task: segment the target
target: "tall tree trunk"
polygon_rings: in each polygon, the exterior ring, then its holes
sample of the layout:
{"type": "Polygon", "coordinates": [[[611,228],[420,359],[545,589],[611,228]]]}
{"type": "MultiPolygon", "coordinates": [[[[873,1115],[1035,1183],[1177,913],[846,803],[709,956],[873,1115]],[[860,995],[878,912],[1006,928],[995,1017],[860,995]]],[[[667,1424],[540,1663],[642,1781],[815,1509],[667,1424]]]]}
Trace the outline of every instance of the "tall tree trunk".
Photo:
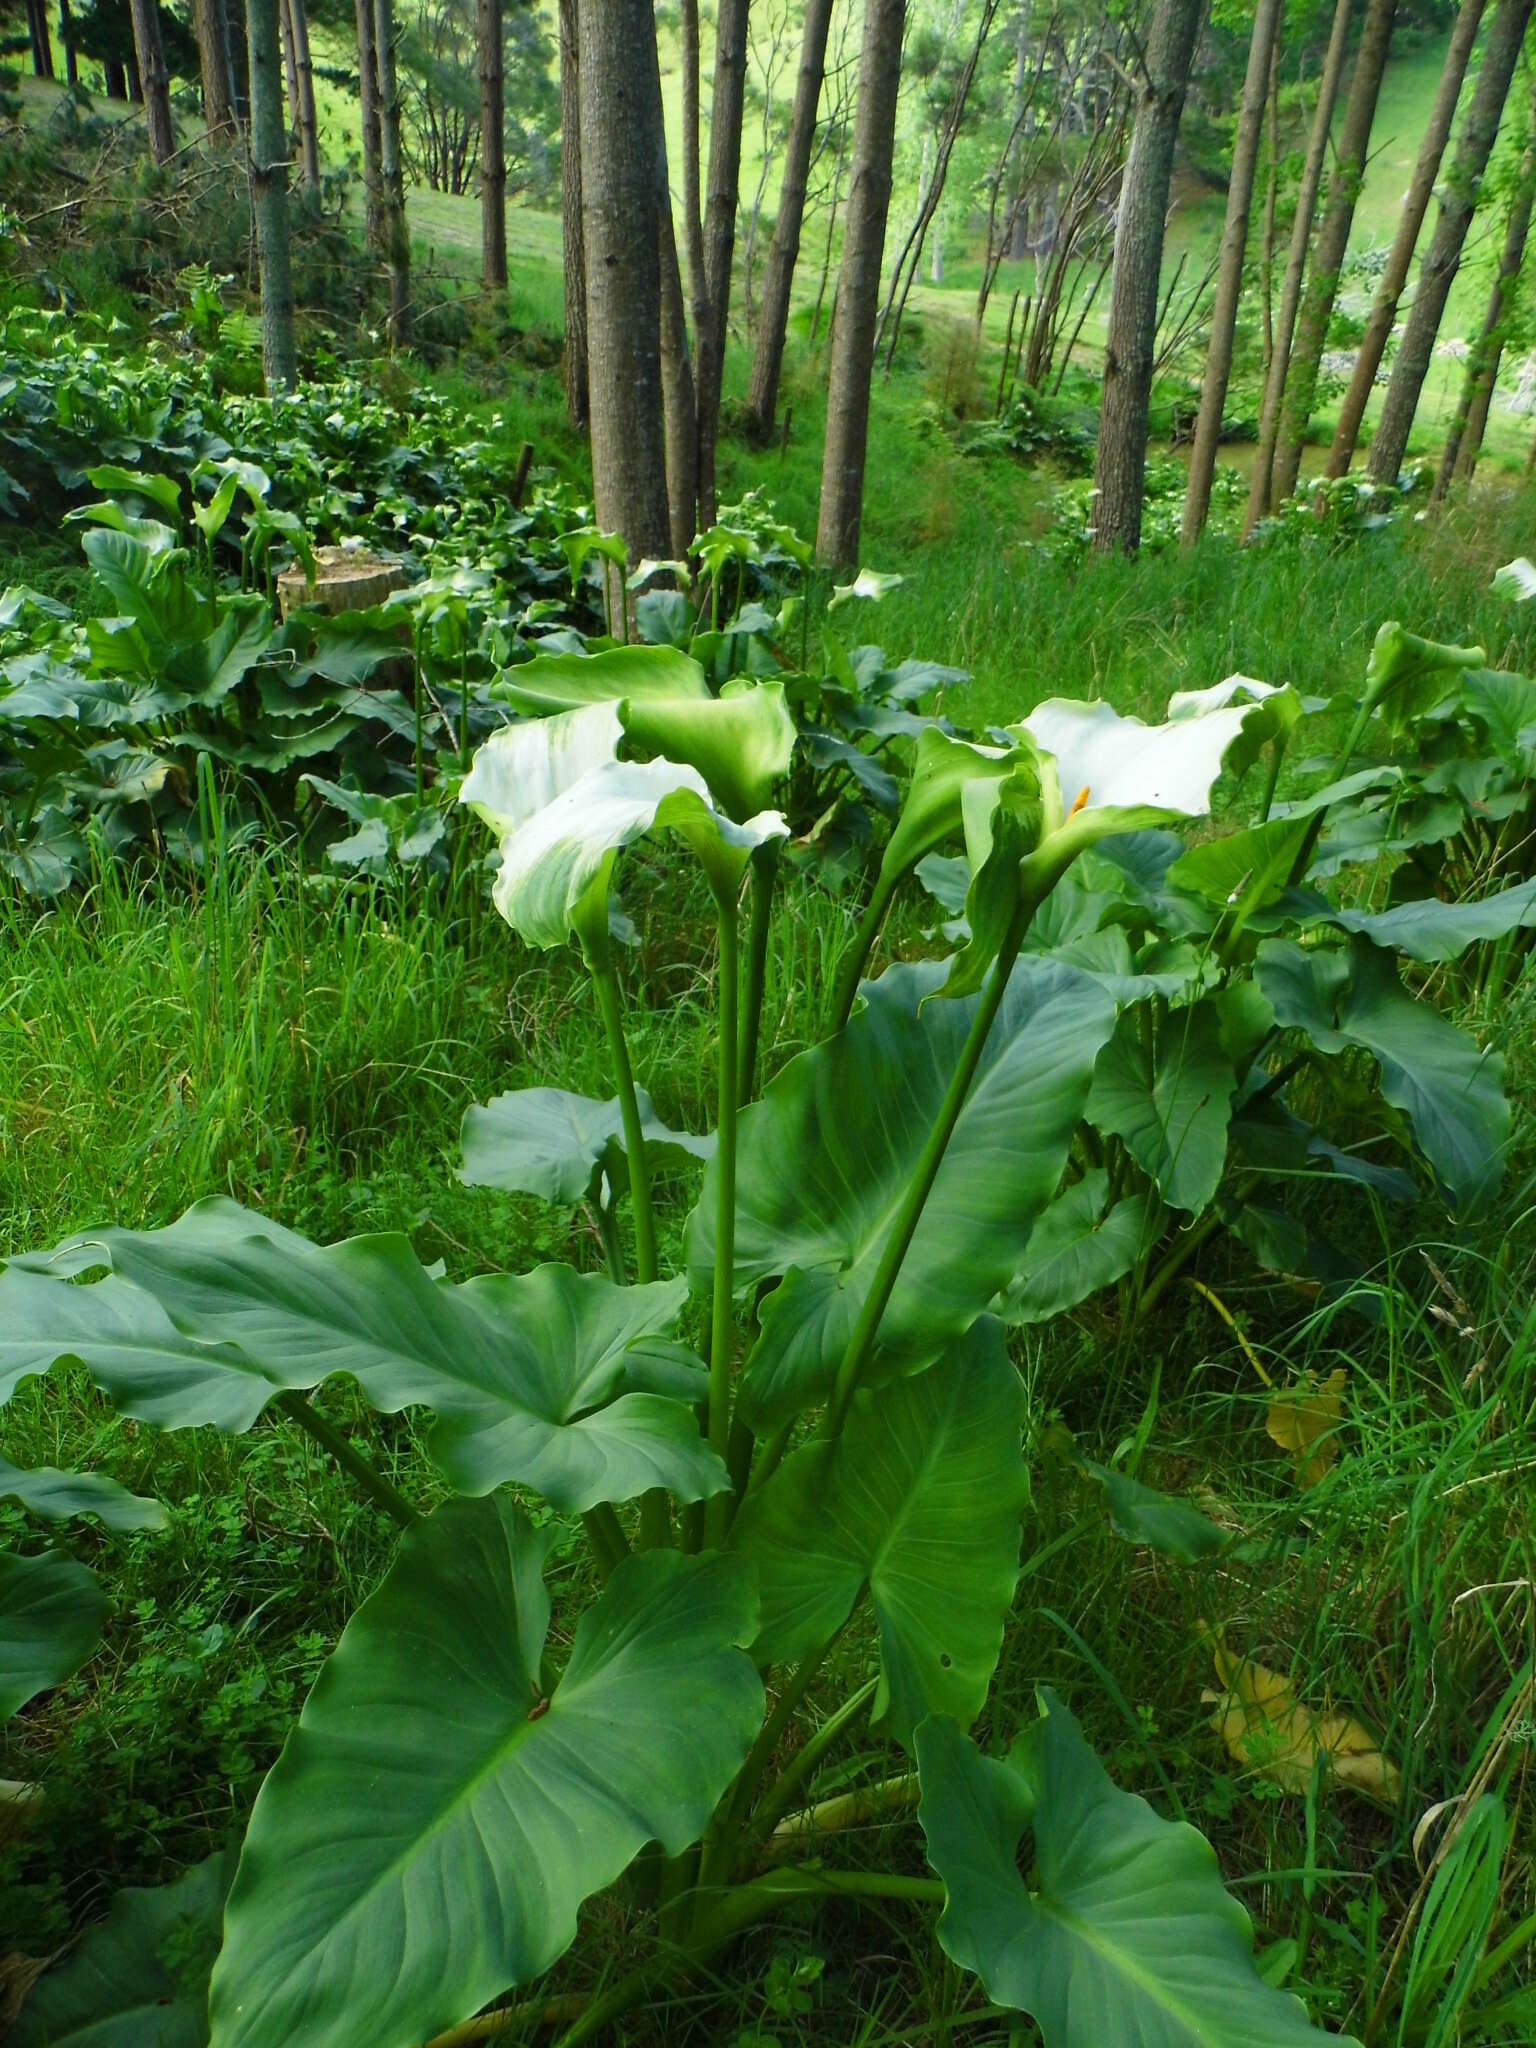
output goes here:
{"type": "Polygon", "coordinates": [[[1268,157],[1265,202],[1259,261],[1261,308],[1261,362],[1263,375],[1267,377],[1273,355],[1273,279],[1278,197],[1279,141],[1279,94],[1280,38],[1277,32],[1272,51],[1268,83],[1267,120],[1268,157]]]}
{"type": "Polygon", "coordinates": [[[126,101],[128,96],[126,67],[119,63],[103,61],[103,77],[104,91],[107,98],[119,101],[126,101]]]}
{"type": "Polygon", "coordinates": [[[295,56],[296,98],[294,117],[299,136],[304,182],[312,190],[320,184],[320,164],[318,142],[318,125],[308,19],[307,0],[286,0],[295,56]]]}
{"type": "Polygon", "coordinates": [[[157,0],[130,0],[138,69],[143,96],[151,156],[156,164],[164,163],[174,154],[176,147],[169,98],[169,81],[157,0]]]}
{"type": "Polygon", "coordinates": [[[1174,157],[1187,86],[1204,11],[1204,0],[1158,0],[1148,37],[1133,133],[1124,171],[1115,230],[1112,287],[1105,352],[1095,473],[1097,491],[1095,548],[1135,554],[1140,542],[1149,405],[1154,360],[1160,276],[1174,157]]]}
{"type": "Polygon", "coordinates": [[[661,304],[658,149],[648,51],[655,34],[653,0],[578,0],[581,187],[592,457],[597,525],[622,534],[631,562],[668,556],[671,542],[667,487],[660,334],[661,304]]]}
{"type": "Polygon", "coordinates": [[[1337,0],[1299,189],[1270,362],[1262,395],[1258,438],[1243,529],[1244,539],[1270,510],[1272,472],[1284,390],[1318,192],[1343,65],[1353,0],[1337,0]]]}
{"type": "Polygon", "coordinates": [[[1429,204],[1483,10],[1484,0],[1462,0],[1426,129],[1385,268],[1376,291],[1338,419],[1326,467],[1328,478],[1340,477],[1348,470],[1429,204]]]}
{"type": "Polygon", "coordinates": [[[27,17],[33,75],[39,78],[53,80],[54,70],[49,21],[46,0],[27,0],[27,17]]]}
{"type": "Polygon", "coordinates": [[[765,268],[756,346],[750,376],[747,406],[750,428],[760,442],[771,438],[784,352],[792,282],[799,251],[809,170],[814,147],[833,0],[807,0],[799,69],[775,227],[765,268]]]}
{"type": "Polygon", "coordinates": [[[1435,233],[1419,273],[1411,310],[1369,457],[1369,474],[1376,483],[1394,483],[1400,471],[1442,316],[1475,207],[1477,192],[1496,138],[1510,84],[1532,10],[1533,0],[1499,0],[1483,54],[1483,61],[1449,177],[1444,183],[1435,233]]]}
{"type": "Polygon", "coordinates": [[[193,23],[199,54],[203,112],[208,134],[215,137],[231,132],[235,124],[230,75],[230,55],[223,0],[193,0],[193,23]]]}
{"type": "Polygon", "coordinates": [[[584,241],[578,0],[558,0],[561,109],[561,214],[564,273],[564,371],[568,417],[574,430],[584,431],[589,420],[588,351],[584,241]]]}
{"type": "Polygon", "coordinates": [[[283,74],[285,86],[285,131],[288,137],[288,150],[291,157],[298,134],[298,80],[291,15],[286,0],[278,0],[279,31],[283,60],[283,74]]]}
{"type": "Polygon", "coordinates": [[[659,275],[659,332],[667,494],[672,559],[685,563],[696,533],[698,463],[696,397],[681,274],[672,212],[659,57],[655,54],[648,121],[656,143],[655,190],[659,275]]]}
{"type": "Polygon", "coordinates": [[[482,283],[486,289],[506,287],[507,279],[506,220],[505,191],[506,185],[503,5],[501,0],[477,0],[477,18],[481,143],[480,182],[482,221],[482,283]]]}
{"type": "Polygon", "coordinates": [[[1273,58],[1277,45],[1283,0],[1257,0],[1233,149],[1232,166],[1204,375],[1181,525],[1181,540],[1188,545],[1198,538],[1206,522],[1230,374],[1237,312],[1241,290],[1250,211],[1273,58]]]}
{"type": "Polygon", "coordinates": [[[1396,13],[1397,0],[1368,0],[1323,220],[1318,235],[1296,333],[1271,477],[1271,503],[1280,503],[1295,490],[1304,441],[1316,399],[1318,376],[1361,185],[1396,13]]]}
{"type": "Polygon", "coordinates": [[[401,144],[401,119],[393,0],[374,0],[374,39],[379,91],[380,171],[385,213],[385,251],[389,276],[389,334],[392,348],[408,346],[410,323],[410,248],[405,206],[401,144]]]}
{"type": "Polygon", "coordinates": [[[291,388],[297,379],[288,218],[287,136],[284,127],[278,16],[279,0],[245,0],[250,71],[251,131],[250,135],[251,183],[261,281],[261,320],[265,374],[269,393],[291,388]]]}
{"type": "Polygon", "coordinates": [[[858,554],[867,441],[869,400],[883,251],[892,182],[892,163],[905,19],[905,0],[866,0],[862,34],[852,167],[833,320],[823,466],[816,550],[819,561],[829,567],[854,566],[858,554]]]}
{"type": "Polygon", "coordinates": [[[382,149],[376,37],[373,0],[355,0],[358,53],[361,143],[365,202],[365,248],[374,256],[383,257],[386,247],[386,210],[382,170],[382,149]]]}
{"type": "Polygon", "coordinates": [[[1433,493],[1436,500],[1444,497],[1452,480],[1469,481],[1476,467],[1510,316],[1516,296],[1536,192],[1536,107],[1533,103],[1533,131],[1522,157],[1517,183],[1510,196],[1504,241],[1481,332],[1469,357],[1457,410],[1445,443],[1433,493]]]}
{"type": "Polygon", "coordinates": [[[698,427],[699,515],[701,527],[713,525],[716,515],[715,457],[728,325],[738,199],[747,51],[748,0],[718,0],[714,83],[711,114],[707,201],[704,224],[704,267],[707,319],[696,331],[696,383],[698,427]]]}
{"type": "Polygon", "coordinates": [[[250,119],[249,84],[249,57],[244,0],[212,0],[222,9],[224,21],[224,41],[229,54],[228,77],[235,121],[242,130],[247,127],[250,119]]]}
{"type": "Polygon", "coordinates": [[[701,190],[700,109],[700,41],[698,0],[680,0],[679,17],[682,123],[683,211],[688,288],[696,335],[703,336],[709,317],[701,190]]]}
{"type": "Polygon", "coordinates": [[[72,40],[72,18],[70,0],[59,0],[59,16],[60,40],[64,55],[66,82],[72,88],[79,85],[78,55],[72,40]]]}

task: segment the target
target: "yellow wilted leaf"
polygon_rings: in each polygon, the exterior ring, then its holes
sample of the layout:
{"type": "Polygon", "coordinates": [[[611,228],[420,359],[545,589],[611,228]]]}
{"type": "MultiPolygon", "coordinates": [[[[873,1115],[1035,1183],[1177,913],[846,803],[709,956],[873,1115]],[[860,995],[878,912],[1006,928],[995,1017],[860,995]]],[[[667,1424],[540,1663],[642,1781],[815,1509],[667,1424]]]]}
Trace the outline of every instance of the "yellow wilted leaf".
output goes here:
{"type": "Polygon", "coordinates": [[[1300,1795],[1308,1790],[1319,1755],[1326,1757],[1325,1771],[1338,1782],[1385,1805],[1396,1804],[1400,1790],[1400,1770],[1382,1752],[1377,1741],[1359,1722],[1340,1712],[1320,1714],[1296,1698],[1291,1680],[1255,1662],[1234,1657],[1218,1639],[1212,1647],[1216,1669],[1225,1691],[1204,1690],[1202,1700],[1216,1707],[1212,1722],[1235,1761],[1273,1781],[1285,1792],[1300,1795]]]}
{"type": "Polygon", "coordinates": [[[1273,1441],[1297,1460],[1297,1482],[1305,1487],[1316,1483],[1336,1462],[1339,1455],[1338,1429],[1342,1420],[1347,1371],[1338,1367],[1320,1385],[1309,1372],[1292,1385],[1276,1393],[1269,1403],[1265,1428],[1273,1441]]]}

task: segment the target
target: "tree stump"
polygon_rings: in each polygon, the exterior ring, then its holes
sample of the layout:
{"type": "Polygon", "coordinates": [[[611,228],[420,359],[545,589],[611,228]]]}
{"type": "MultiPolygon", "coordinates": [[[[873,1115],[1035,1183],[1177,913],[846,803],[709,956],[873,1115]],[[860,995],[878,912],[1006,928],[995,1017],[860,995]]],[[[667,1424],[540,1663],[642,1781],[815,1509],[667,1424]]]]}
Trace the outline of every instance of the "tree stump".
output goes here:
{"type": "Polygon", "coordinates": [[[404,588],[409,580],[403,566],[396,561],[357,549],[331,546],[315,549],[315,575],[312,583],[299,563],[279,574],[276,585],[281,618],[285,619],[299,609],[316,610],[331,616],[367,609],[383,604],[392,592],[404,588]]]}

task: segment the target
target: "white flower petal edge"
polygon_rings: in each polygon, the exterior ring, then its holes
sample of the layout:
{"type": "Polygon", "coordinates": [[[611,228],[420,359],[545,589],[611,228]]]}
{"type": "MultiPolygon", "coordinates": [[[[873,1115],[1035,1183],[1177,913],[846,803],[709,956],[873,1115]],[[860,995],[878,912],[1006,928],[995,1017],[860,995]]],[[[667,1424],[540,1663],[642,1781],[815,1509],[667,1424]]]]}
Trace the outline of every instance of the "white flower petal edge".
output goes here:
{"type": "Polygon", "coordinates": [[[549,717],[530,719],[504,726],[480,747],[459,792],[459,801],[469,806],[503,840],[590,772],[615,758],[623,731],[617,700],[595,703],[549,717]]]}
{"type": "Polygon", "coordinates": [[[703,778],[694,769],[662,759],[635,763],[610,759],[573,783],[504,840],[502,864],[492,895],[497,910],[527,942],[547,949],[563,945],[571,930],[574,911],[596,882],[604,881],[617,851],[655,829],[676,829],[703,859],[712,876],[733,872],[738,879],[753,848],[789,833],[782,815],[768,810],[738,826],[714,808],[703,778]]]}
{"type": "Polygon", "coordinates": [[[1199,717],[1244,698],[1255,703],[1280,693],[1284,687],[1236,673],[1205,689],[1175,693],[1169,700],[1168,717],[1170,722],[1199,717]]]}
{"type": "Polygon", "coordinates": [[[1205,815],[1225,754],[1255,710],[1254,703],[1236,704],[1155,726],[1118,714],[1106,703],[1052,698],[1034,708],[1021,723],[1040,748],[1055,759],[1063,805],[1069,810],[1078,803],[1087,810],[1152,808],[1180,816],[1205,815]]]}

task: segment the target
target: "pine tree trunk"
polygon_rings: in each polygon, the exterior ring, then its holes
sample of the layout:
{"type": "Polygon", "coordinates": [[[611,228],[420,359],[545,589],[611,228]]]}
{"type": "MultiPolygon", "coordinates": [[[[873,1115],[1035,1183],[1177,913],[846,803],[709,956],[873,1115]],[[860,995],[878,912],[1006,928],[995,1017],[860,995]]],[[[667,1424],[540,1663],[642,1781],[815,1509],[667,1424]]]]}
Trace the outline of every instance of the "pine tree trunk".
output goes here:
{"type": "Polygon", "coordinates": [[[718,0],[714,83],[711,113],[707,200],[704,223],[704,278],[708,314],[702,326],[696,326],[696,380],[698,439],[698,507],[701,527],[713,525],[716,515],[715,458],[727,336],[738,202],[747,51],[748,0],[718,0]]]}
{"type": "Polygon", "coordinates": [[[1483,10],[1484,0],[1462,0],[1426,129],[1385,268],[1376,291],[1338,419],[1326,467],[1327,477],[1336,479],[1348,470],[1395,316],[1433,190],[1483,10]]]}
{"type": "Polygon", "coordinates": [[[660,226],[657,201],[658,142],[648,52],[655,33],[652,0],[578,0],[582,231],[585,266],[590,425],[596,521],[600,528],[622,534],[632,564],[670,554],[671,536],[667,490],[661,354],[660,226]]]}
{"type": "Polygon", "coordinates": [[[230,56],[225,15],[222,0],[193,0],[193,24],[198,47],[203,111],[207,131],[212,138],[227,134],[235,125],[230,78],[230,56]]]}
{"type": "Polygon", "coordinates": [[[482,219],[482,284],[487,289],[504,289],[507,283],[504,45],[502,0],[478,0],[477,19],[481,138],[480,183],[482,219]]]}
{"type": "Polygon", "coordinates": [[[49,21],[45,0],[27,0],[27,17],[33,75],[39,78],[53,80],[54,72],[49,21]]]}
{"type": "Polygon", "coordinates": [[[1258,438],[1243,529],[1244,539],[1270,510],[1272,473],[1284,390],[1318,192],[1343,65],[1353,0],[1337,0],[1298,195],[1270,362],[1262,397],[1258,438]]]}
{"type": "Polygon", "coordinates": [[[1190,71],[1204,11],[1203,0],[1158,0],[1148,37],[1132,140],[1125,165],[1115,228],[1113,272],[1105,352],[1096,461],[1095,548],[1135,555],[1140,543],[1149,404],[1153,370],[1160,276],[1174,157],[1190,71]]]}
{"type": "Polygon", "coordinates": [[[1198,538],[1206,522],[1229,380],[1253,189],[1273,59],[1278,42],[1282,0],[1257,0],[1233,149],[1231,173],[1202,389],[1182,518],[1181,540],[1188,545],[1198,538]]]}
{"type": "Polygon", "coordinates": [[[284,128],[277,0],[245,0],[250,71],[251,131],[250,135],[251,183],[261,281],[261,320],[265,374],[269,393],[291,388],[297,378],[288,216],[287,136],[284,128]]]}
{"type": "Polygon", "coordinates": [[[568,417],[574,430],[585,431],[589,420],[588,351],[584,244],[578,0],[559,0],[559,31],[561,114],[561,212],[564,276],[564,372],[568,417]]]}
{"type": "Polygon", "coordinates": [[[77,87],[79,83],[78,55],[72,40],[72,17],[70,0],[59,0],[59,17],[60,39],[64,54],[66,81],[70,87],[77,87]]]}
{"type": "Polygon", "coordinates": [[[318,142],[318,125],[308,19],[307,0],[286,0],[295,56],[296,90],[295,120],[299,136],[304,182],[311,189],[318,188],[321,176],[318,142]]]}
{"type": "Polygon", "coordinates": [[[750,377],[747,406],[751,430],[760,442],[767,442],[772,433],[785,346],[792,282],[799,251],[809,169],[814,147],[833,0],[807,0],[800,64],[788,138],[776,223],[765,268],[757,339],[750,377]]]}
{"type": "Polygon", "coordinates": [[[1316,399],[1317,381],[1362,181],[1398,0],[1369,0],[1336,154],[1327,205],[1318,235],[1296,333],[1271,478],[1271,504],[1283,502],[1295,489],[1304,441],[1316,399]]]}
{"type": "Polygon", "coordinates": [[[1517,183],[1511,195],[1501,256],[1479,338],[1469,357],[1457,411],[1446,439],[1433,493],[1436,500],[1444,497],[1452,480],[1470,481],[1478,459],[1510,315],[1515,303],[1536,192],[1536,109],[1533,105],[1533,136],[1522,156],[1517,183]]]}
{"type": "Polygon", "coordinates": [[[1435,233],[1419,273],[1409,317],[1369,457],[1369,473],[1374,482],[1392,484],[1399,475],[1440,324],[1475,208],[1477,192],[1497,135],[1508,90],[1532,10],[1533,0],[1499,0],[1451,172],[1444,185],[1435,233]]]}
{"type": "Polygon", "coordinates": [[[374,39],[379,91],[380,173],[385,213],[385,252],[389,276],[389,335],[392,348],[404,348],[410,341],[410,249],[405,207],[401,145],[401,122],[393,0],[374,0],[374,39]]]}
{"type": "Polygon", "coordinates": [[[176,147],[169,100],[169,82],[157,0],[130,0],[138,70],[143,96],[151,157],[156,164],[163,164],[174,154],[176,147]]]}
{"type": "Polygon", "coordinates": [[[374,256],[383,257],[386,247],[386,211],[382,171],[382,151],[376,39],[373,0],[355,0],[358,53],[360,119],[365,205],[365,248],[374,256]]]}
{"type": "Polygon", "coordinates": [[[892,164],[906,0],[866,0],[862,35],[852,167],[833,320],[823,466],[816,549],[818,561],[831,568],[853,567],[858,555],[867,441],[869,400],[883,252],[892,183],[892,164]]]}
{"type": "Polygon", "coordinates": [[[698,0],[679,0],[679,35],[681,78],[683,178],[683,213],[689,296],[696,335],[703,335],[709,319],[701,189],[700,110],[700,41],[698,0]]]}
{"type": "Polygon", "coordinates": [[[126,68],[121,64],[103,61],[103,82],[105,96],[109,99],[126,102],[128,95],[126,68]]]}
{"type": "Polygon", "coordinates": [[[1261,308],[1261,363],[1263,375],[1267,377],[1273,355],[1273,280],[1278,194],[1279,142],[1279,90],[1280,38],[1277,32],[1271,56],[1268,89],[1267,118],[1268,155],[1265,204],[1259,261],[1261,308]]]}

